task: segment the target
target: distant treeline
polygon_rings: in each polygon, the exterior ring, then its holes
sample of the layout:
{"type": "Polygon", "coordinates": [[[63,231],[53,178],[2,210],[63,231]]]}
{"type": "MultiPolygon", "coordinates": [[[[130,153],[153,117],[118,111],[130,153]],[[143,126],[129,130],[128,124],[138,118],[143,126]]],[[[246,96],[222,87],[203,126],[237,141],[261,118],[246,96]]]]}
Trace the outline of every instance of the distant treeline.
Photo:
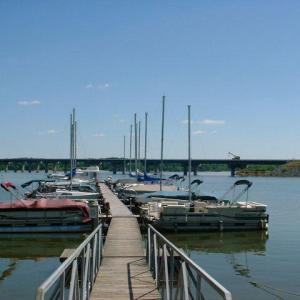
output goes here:
{"type": "MultiPolygon", "coordinates": [[[[2,171],[7,169],[10,170],[22,170],[26,171],[33,170],[46,170],[46,165],[41,161],[40,163],[32,162],[31,164],[20,162],[12,162],[8,165],[5,163],[0,163],[0,170],[2,171]]],[[[202,164],[197,167],[197,171],[210,172],[214,172],[229,171],[228,165],[224,164],[202,164]]],[[[182,164],[176,163],[169,163],[164,165],[164,170],[172,172],[183,172],[184,168],[182,164]]],[[[49,162],[47,165],[47,170],[65,171],[66,165],[62,163],[53,164],[49,162]]],[[[102,170],[113,171],[113,167],[111,163],[107,162],[103,162],[100,167],[102,170]]],[[[147,167],[148,172],[155,172],[159,171],[159,165],[154,166],[150,164],[147,167]]],[[[89,166],[86,162],[77,162],[77,168],[85,168],[89,166]]],[[[118,172],[123,170],[123,165],[119,165],[117,168],[118,172]]],[[[138,169],[142,170],[144,169],[144,165],[142,161],[138,169]]],[[[126,170],[129,170],[129,162],[126,165],[126,170]]],[[[132,170],[134,170],[134,161],[132,164],[132,170]]],[[[69,164],[67,164],[67,171],[69,168],[69,164]]]]}
{"type": "Polygon", "coordinates": [[[285,164],[279,166],[275,165],[252,165],[247,167],[247,168],[236,171],[236,175],[241,176],[260,176],[281,177],[296,177],[300,176],[300,161],[292,161],[285,164]]]}

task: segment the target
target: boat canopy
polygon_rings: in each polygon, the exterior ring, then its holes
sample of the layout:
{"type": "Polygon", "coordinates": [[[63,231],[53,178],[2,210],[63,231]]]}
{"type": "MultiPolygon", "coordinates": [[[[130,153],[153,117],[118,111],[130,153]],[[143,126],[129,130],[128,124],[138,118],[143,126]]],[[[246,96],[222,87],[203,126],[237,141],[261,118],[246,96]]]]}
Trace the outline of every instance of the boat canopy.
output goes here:
{"type": "Polygon", "coordinates": [[[0,203],[0,210],[14,210],[18,211],[19,210],[53,210],[81,210],[84,217],[83,222],[86,223],[91,220],[89,212],[89,208],[87,204],[82,202],[78,202],[67,199],[47,199],[43,198],[38,200],[17,200],[11,203],[0,203]]]}
{"type": "Polygon", "coordinates": [[[252,182],[251,182],[247,180],[239,180],[234,183],[235,186],[240,185],[246,185],[250,188],[252,186],[252,182]]]}
{"type": "Polygon", "coordinates": [[[34,183],[39,183],[40,185],[43,181],[43,183],[48,182],[55,182],[55,180],[49,179],[44,179],[40,180],[31,180],[26,182],[21,185],[22,189],[23,188],[27,187],[34,183]]]}
{"type": "Polygon", "coordinates": [[[198,179],[196,179],[192,181],[191,184],[191,185],[196,184],[200,185],[201,184],[204,182],[198,179]]]}
{"type": "Polygon", "coordinates": [[[237,200],[241,198],[243,194],[247,193],[246,196],[248,200],[248,191],[251,186],[252,186],[252,182],[251,182],[247,180],[239,180],[235,182],[229,189],[219,200],[219,201],[223,201],[228,199],[224,199],[232,192],[233,192],[233,199],[230,201],[233,203],[237,202],[237,200]],[[243,185],[247,186],[241,189],[239,193],[235,194],[235,190],[237,186],[241,186],[243,185]]]}
{"type": "Polygon", "coordinates": [[[9,191],[9,188],[16,189],[16,186],[11,182],[5,181],[7,182],[3,182],[1,183],[1,187],[7,191],[9,191]]]}

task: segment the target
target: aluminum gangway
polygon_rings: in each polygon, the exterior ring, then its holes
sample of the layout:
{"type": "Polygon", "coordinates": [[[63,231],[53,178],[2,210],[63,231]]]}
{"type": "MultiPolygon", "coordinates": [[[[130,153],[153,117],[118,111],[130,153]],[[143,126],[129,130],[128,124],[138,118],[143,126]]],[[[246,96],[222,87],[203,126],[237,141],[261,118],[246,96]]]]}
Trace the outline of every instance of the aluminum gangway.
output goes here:
{"type": "Polygon", "coordinates": [[[148,236],[146,244],[146,252],[137,219],[106,185],[101,183],[100,186],[103,197],[110,205],[111,221],[104,246],[102,240],[102,228],[100,224],[94,231],[54,273],[38,288],[36,300],[54,299],[85,300],[89,299],[98,300],[114,299],[123,300],[178,299],[193,299],[198,300],[219,299],[232,300],[231,293],[194,262],[190,258],[150,225],[148,229],[148,236]]]}

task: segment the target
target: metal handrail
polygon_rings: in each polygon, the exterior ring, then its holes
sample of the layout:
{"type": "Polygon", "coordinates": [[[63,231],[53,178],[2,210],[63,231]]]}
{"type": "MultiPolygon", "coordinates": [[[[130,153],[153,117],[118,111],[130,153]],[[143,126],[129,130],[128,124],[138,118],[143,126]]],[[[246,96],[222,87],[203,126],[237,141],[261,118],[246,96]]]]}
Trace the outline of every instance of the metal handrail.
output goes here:
{"type": "Polygon", "coordinates": [[[44,300],[47,292],[61,279],[59,290],[56,293],[58,299],[65,299],[64,295],[65,291],[66,277],[67,272],[71,269],[71,278],[68,299],[79,299],[81,300],[89,298],[89,294],[99,269],[102,258],[102,249],[103,245],[102,238],[102,225],[100,224],[76,249],[42,284],[38,287],[36,295],[36,300],[44,300]],[[79,268],[80,269],[81,278],[79,278],[79,268]],[[77,292],[80,288],[80,293],[77,292]]]}
{"type": "Polygon", "coordinates": [[[185,300],[190,299],[194,299],[194,297],[190,297],[189,284],[187,281],[187,271],[190,271],[191,267],[197,272],[197,279],[191,276],[191,280],[195,281],[195,289],[200,289],[200,291],[196,291],[197,294],[195,299],[204,299],[201,293],[201,279],[203,279],[225,300],[232,300],[232,296],[230,292],[196,263],[153,227],[149,224],[148,231],[147,259],[150,268],[153,272],[153,276],[156,281],[156,286],[160,289],[160,282],[162,282],[166,285],[162,288],[166,290],[164,294],[164,299],[173,299],[170,295],[169,277],[173,278],[174,264],[174,252],[179,255],[181,273],[183,284],[183,297],[185,300]],[[172,260],[171,265],[171,270],[169,270],[168,259],[167,254],[169,254],[172,260]],[[161,268],[159,268],[158,255],[162,257],[161,268]],[[160,278],[161,269],[164,269],[164,278],[160,278]],[[161,248],[158,247],[158,239],[163,242],[161,248]]]}

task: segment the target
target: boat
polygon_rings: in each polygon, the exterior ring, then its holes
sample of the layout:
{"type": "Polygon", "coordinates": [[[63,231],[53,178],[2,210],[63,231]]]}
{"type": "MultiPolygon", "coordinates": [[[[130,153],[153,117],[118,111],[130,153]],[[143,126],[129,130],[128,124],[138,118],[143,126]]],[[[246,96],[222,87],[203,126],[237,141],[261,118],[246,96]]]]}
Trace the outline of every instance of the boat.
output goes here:
{"type": "Polygon", "coordinates": [[[31,200],[17,200],[11,203],[0,203],[0,233],[24,233],[33,232],[37,233],[54,232],[64,233],[65,232],[89,232],[92,228],[92,224],[88,205],[84,203],[76,202],[66,199],[58,199],[55,201],[47,199],[31,200]]]}
{"type": "Polygon", "coordinates": [[[147,203],[144,207],[145,212],[152,224],[160,230],[181,231],[217,231],[252,230],[267,230],[269,217],[266,211],[267,205],[261,203],[250,201],[238,201],[243,194],[247,193],[252,184],[247,180],[239,180],[230,187],[229,191],[216,201],[214,200],[183,200],[159,198],[153,198],[151,202],[147,203]],[[231,200],[224,198],[228,193],[233,191],[236,196],[231,200]],[[245,186],[237,195],[234,190],[240,186],[245,186]]]}
{"type": "MultiPolygon", "coordinates": [[[[48,199],[42,198],[40,199],[17,199],[8,203],[0,202],[0,233],[67,233],[88,232],[93,229],[98,219],[99,208],[97,203],[87,203],[75,201],[68,199],[48,199]]],[[[13,196],[18,197],[19,193],[15,185],[10,182],[1,182],[1,187],[13,196]]]]}
{"type": "Polygon", "coordinates": [[[38,187],[32,190],[25,193],[25,198],[43,198],[60,199],[64,198],[65,199],[81,200],[100,199],[100,193],[94,188],[88,184],[83,184],[79,182],[71,185],[69,181],[64,182],[64,181],[57,182],[40,180],[31,180],[21,185],[22,188],[27,188],[33,184],[37,183],[38,187]]]}
{"type": "MultiPolygon", "coordinates": [[[[189,200],[189,191],[186,189],[179,188],[178,185],[176,189],[174,189],[168,190],[164,188],[164,189],[160,191],[160,190],[153,192],[147,192],[143,194],[135,196],[135,202],[139,203],[140,204],[144,204],[153,201],[157,201],[156,198],[164,199],[164,201],[173,200],[189,200]]],[[[200,193],[199,188],[200,184],[204,182],[198,179],[196,179],[192,181],[191,186],[193,187],[192,192],[192,200],[214,201],[218,201],[217,200],[216,196],[204,194],[205,193],[200,193]]]]}

